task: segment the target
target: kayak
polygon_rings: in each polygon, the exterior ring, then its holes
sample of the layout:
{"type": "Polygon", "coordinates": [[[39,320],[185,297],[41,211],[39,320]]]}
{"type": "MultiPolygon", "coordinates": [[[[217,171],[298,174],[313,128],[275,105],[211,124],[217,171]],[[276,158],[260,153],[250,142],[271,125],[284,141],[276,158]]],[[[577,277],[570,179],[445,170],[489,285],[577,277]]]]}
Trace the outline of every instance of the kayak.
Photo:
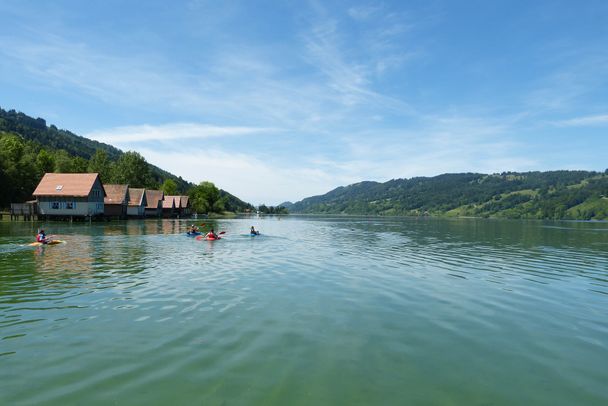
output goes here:
{"type": "Polygon", "coordinates": [[[254,233],[250,233],[251,238],[252,237],[258,236],[261,234],[258,232],[254,233]]]}
{"type": "Polygon", "coordinates": [[[201,235],[201,232],[197,232],[199,231],[195,232],[187,232],[186,235],[190,237],[195,237],[193,236],[201,235]]]}
{"type": "Polygon", "coordinates": [[[221,239],[221,237],[214,238],[201,236],[197,236],[196,239],[200,241],[201,240],[212,241],[221,239]]]}
{"type": "Polygon", "coordinates": [[[66,242],[62,240],[52,240],[47,243],[35,242],[28,244],[30,246],[37,246],[54,245],[64,243],[66,242]]]}

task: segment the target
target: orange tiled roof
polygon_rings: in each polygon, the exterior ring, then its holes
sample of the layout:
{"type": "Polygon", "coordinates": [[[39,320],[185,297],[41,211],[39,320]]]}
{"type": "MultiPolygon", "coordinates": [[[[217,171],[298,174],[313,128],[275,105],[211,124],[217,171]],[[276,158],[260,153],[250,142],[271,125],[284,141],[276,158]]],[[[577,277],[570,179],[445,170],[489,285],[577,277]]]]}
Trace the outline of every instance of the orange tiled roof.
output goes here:
{"type": "Polygon", "coordinates": [[[104,204],[122,204],[126,203],[127,194],[128,190],[128,185],[122,184],[105,184],[104,188],[106,192],[106,196],[104,199],[104,204]]]}
{"type": "Polygon", "coordinates": [[[181,195],[183,196],[178,196],[180,197],[181,207],[184,208],[188,207],[189,200],[189,196],[185,195],[181,195]]]}
{"type": "Polygon", "coordinates": [[[157,209],[158,207],[158,202],[163,200],[164,196],[164,192],[160,190],[146,190],[145,192],[147,203],[146,209],[157,209]]]}
{"type": "Polygon", "coordinates": [[[95,182],[98,177],[98,173],[46,173],[43,177],[33,193],[34,196],[74,196],[85,197],[89,195],[95,182]]]}
{"type": "Polygon", "coordinates": [[[162,202],[162,208],[164,209],[168,209],[175,208],[175,204],[173,196],[164,196],[164,200],[162,202]]]}
{"type": "Polygon", "coordinates": [[[165,199],[170,198],[174,200],[175,208],[179,209],[179,208],[183,207],[181,205],[181,200],[179,195],[175,195],[171,196],[165,196],[165,199]]]}
{"type": "Polygon", "coordinates": [[[143,188],[130,188],[128,189],[129,193],[129,200],[128,205],[131,206],[141,206],[144,198],[145,196],[145,189],[143,188]]]}

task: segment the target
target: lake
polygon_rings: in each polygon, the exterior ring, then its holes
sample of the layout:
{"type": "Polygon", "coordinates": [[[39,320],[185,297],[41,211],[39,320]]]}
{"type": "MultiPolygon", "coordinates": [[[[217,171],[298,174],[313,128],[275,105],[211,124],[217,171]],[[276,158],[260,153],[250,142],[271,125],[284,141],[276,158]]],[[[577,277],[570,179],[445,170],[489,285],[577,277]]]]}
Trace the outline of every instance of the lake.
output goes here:
{"type": "Polygon", "coordinates": [[[107,223],[45,223],[45,230],[67,242],[45,247],[22,246],[33,240],[38,223],[0,221],[0,405],[110,405],[392,405],[415,404],[444,405],[608,405],[608,223],[409,218],[281,217],[199,220],[227,233],[222,240],[211,242],[185,237],[184,230],[193,220],[153,220],[107,223]],[[263,235],[250,238],[247,230],[254,224],[263,235]]]}

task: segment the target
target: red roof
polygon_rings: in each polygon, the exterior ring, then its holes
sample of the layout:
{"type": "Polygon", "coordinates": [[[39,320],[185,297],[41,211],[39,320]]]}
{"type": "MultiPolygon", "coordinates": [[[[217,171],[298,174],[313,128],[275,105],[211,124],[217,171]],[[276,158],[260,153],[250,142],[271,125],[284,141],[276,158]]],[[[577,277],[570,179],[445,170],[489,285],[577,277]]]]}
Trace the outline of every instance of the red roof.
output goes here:
{"type": "Polygon", "coordinates": [[[188,207],[189,201],[189,196],[185,195],[187,196],[180,196],[181,207],[184,208],[188,207]]]}
{"type": "Polygon", "coordinates": [[[106,191],[106,196],[104,199],[104,204],[123,204],[127,203],[126,198],[127,200],[128,185],[118,184],[105,184],[104,187],[106,191]]]}
{"type": "Polygon", "coordinates": [[[174,200],[175,208],[179,209],[182,208],[181,201],[182,203],[181,196],[177,195],[173,195],[175,196],[165,196],[165,198],[171,198],[174,200]]]}
{"type": "Polygon", "coordinates": [[[163,204],[162,205],[163,209],[169,209],[174,208],[176,207],[175,203],[176,203],[174,198],[177,196],[164,196],[163,204]]]}
{"type": "Polygon", "coordinates": [[[157,209],[158,207],[158,202],[163,200],[164,196],[164,192],[160,190],[146,190],[145,192],[147,203],[146,209],[157,209]]]}
{"type": "Polygon", "coordinates": [[[129,193],[129,200],[128,205],[131,206],[140,206],[143,204],[143,200],[145,196],[145,189],[143,188],[130,188],[128,189],[129,193]]]}
{"type": "MultiPolygon", "coordinates": [[[[98,173],[46,173],[43,177],[33,193],[33,196],[70,196],[85,197],[89,195],[98,177],[98,173]]],[[[101,185],[105,197],[105,191],[101,185]]]]}

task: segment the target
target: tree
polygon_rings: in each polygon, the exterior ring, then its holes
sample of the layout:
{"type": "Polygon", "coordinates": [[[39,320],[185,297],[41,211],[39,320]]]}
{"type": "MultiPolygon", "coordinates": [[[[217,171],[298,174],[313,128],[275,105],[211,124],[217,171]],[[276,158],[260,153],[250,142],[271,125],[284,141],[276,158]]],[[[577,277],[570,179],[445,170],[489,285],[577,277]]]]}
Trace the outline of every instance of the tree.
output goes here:
{"type": "Polygon", "coordinates": [[[88,163],[88,172],[94,173],[98,173],[103,184],[104,183],[108,183],[112,176],[112,165],[108,157],[107,152],[101,149],[97,149],[95,153],[91,158],[88,163]]]}
{"type": "Polygon", "coordinates": [[[285,207],[281,206],[275,206],[277,207],[271,206],[266,206],[265,204],[261,204],[258,208],[258,211],[263,214],[287,214],[289,213],[287,209],[285,207]]]}
{"type": "Polygon", "coordinates": [[[0,139],[0,152],[5,160],[15,162],[19,161],[23,155],[25,146],[24,143],[17,135],[10,135],[5,136],[0,139]]]}
{"type": "Polygon", "coordinates": [[[4,134],[0,133],[0,186],[2,187],[0,195],[0,206],[6,207],[13,202],[21,202],[30,197],[38,181],[38,171],[36,163],[36,154],[33,150],[30,144],[26,143],[22,138],[11,134],[4,134]]]}
{"type": "Polygon", "coordinates": [[[112,178],[114,182],[122,184],[127,184],[131,187],[139,188],[146,187],[152,184],[152,180],[149,166],[145,159],[138,153],[134,151],[128,151],[119,158],[114,167],[112,178]]]}
{"type": "Polygon", "coordinates": [[[58,150],[55,154],[55,172],[60,173],[70,173],[74,172],[73,167],[73,162],[72,158],[67,151],[63,150],[58,150]]]}
{"type": "Polygon", "coordinates": [[[36,158],[36,163],[38,171],[41,176],[45,173],[53,172],[55,167],[54,157],[50,154],[44,149],[40,149],[36,158]]]}
{"type": "Polygon", "coordinates": [[[166,179],[160,187],[160,191],[161,189],[163,191],[165,195],[169,195],[169,196],[178,194],[177,184],[174,180],[170,179],[166,179]]]}
{"type": "Polygon", "coordinates": [[[72,158],[72,171],[75,173],[86,173],[88,170],[88,162],[86,159],[77,156],[77,157],[72,158]]]}
{"type": "Polygon", "coordinates": [[[201,182],[199,185],[195,186],[189,190],[189,194],[193,210],[198,213],[222,213],[225,208],[225,198],[222,197],[218,188],[212,182],[201,182]]]}

